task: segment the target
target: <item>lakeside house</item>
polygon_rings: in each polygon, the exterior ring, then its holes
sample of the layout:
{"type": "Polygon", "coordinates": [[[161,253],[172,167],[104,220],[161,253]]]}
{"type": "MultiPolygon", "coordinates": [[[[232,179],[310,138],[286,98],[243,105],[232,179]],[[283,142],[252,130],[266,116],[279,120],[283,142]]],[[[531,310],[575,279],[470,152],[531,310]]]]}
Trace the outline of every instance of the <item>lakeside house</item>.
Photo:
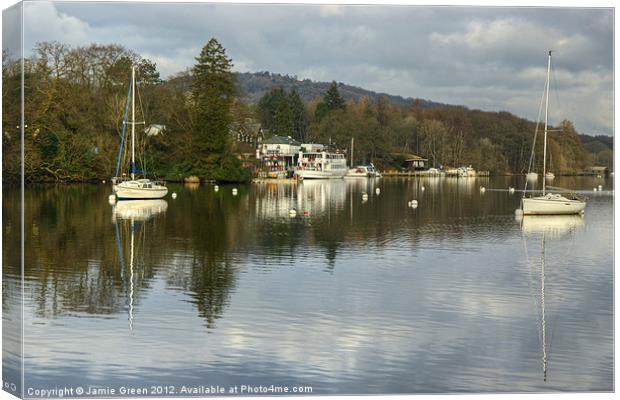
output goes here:
{"type": "Polygon", "coordinates": [[[301,148],[301,143],[289,136],[287,137],[275,135],[272,137],[262,141],[257,149],[257,156],[261,161],[263,168],[267,172],[284,172],[292,169],[296,164],[296,158],[301,148]]]}
{"type": "Polygon", "coordinates": [[[256,150],[256,158],[260,160],[261,168],[265,176],[276,177],[280,177],[285,174],[296,169],[299,162],[300,155],[304,153],[317,153],[326,151],[327,146],[319,143],[302,143],[289,136],[283,136],[275,135],[260,142],[256,150]]]}
{"type": "Polygon", "coordinates": [[[234,141],[238,143],[245,143],[255,148],[263,141],[266,133],[261,123],[251,118],[247,118],[239,122],[232,122],[230,129],[230,134],[234,141]]]}
{"type": "Polygon", "coordinates": [[[417,171],[420,170],[424,170],[428,168],[428,159],[422,157],[417,155],[409,154],[402,164],[405,169],[417,171]]]}
{"type": "Polygon", "coordinates": [[[607,176],[609,175],[609,171],[608,167],[602,166],[594,166],[587,168],[586,173],[587,174],[592,175],[603,176],[607,176]]]}

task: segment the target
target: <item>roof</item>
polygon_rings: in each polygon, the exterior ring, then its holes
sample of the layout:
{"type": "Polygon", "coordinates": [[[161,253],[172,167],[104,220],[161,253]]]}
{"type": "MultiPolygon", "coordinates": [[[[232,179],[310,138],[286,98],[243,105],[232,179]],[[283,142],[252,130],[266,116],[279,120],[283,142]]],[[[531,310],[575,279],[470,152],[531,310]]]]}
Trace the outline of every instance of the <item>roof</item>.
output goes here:
{"type": "Polygon", "coordinates": [[[291,137],[287,137],[275,135],[270,138],[263,141],[262,143],[265,144],[285,144],[290,145],[299,146],[302,144],[291,137]]]}
{"type": "Polygon", "coordinates": [[[427,159],[417,155],[408,155],[408,158],[404,161],[411,161],[424,160],[426,161],[427,159]]]}

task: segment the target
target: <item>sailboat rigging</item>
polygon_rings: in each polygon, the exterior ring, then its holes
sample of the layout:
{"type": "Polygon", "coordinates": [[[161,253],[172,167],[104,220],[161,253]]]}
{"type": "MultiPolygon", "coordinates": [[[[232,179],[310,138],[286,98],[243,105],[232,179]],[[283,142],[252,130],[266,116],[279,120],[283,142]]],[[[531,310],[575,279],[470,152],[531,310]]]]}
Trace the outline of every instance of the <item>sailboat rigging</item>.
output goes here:
{"type": "Polygon", "coordinates": [[[552,177],[547,175],[547,139],[548,133],[549,89],[552,51],[548,51],[548,60],[547,75],[545,87],[545,118],[544,131],[543,154],[543,163],[542,196],[532,197],[525,197],[526,190],[521,201],[520,210],[525,215],[549,215],[572,214],[579,214],[585,211],[586,201],[573,195],[571,198],[558,194],[546,193],[546,178],[552,177]]]}
{"type": "Polygon", "coordinates": [[[132,70],[130,86],[125,114],[121,145],[117,167],[116,176],[112,178],[113,190],[118,200],[129,199],[135,200],[140,199],[159,199],[165,197],[168,192],[167,186],[160,182],[155,182],[145,177],[140,179],[136,179],[135,145],[136,139],[135,126],[145,122],[136,122],[135,117],[135,97],[136,91],[135,70],[135,66],[132,66],[132,70]],[[127,124],[131,125],[131,149],[130,180],[125,180],[123,176],[119,176],[120,159],[123,149],[125,134],[125,128],[127,124]],[[131,122],[127,121],[129,100],[131,100],[131,122]]]}

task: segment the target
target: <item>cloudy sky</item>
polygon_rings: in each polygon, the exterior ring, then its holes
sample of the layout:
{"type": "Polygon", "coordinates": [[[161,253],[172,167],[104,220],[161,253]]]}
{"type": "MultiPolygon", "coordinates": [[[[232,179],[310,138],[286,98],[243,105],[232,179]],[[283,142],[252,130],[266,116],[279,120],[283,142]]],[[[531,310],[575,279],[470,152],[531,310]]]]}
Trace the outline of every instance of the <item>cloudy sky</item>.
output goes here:
{"type": "Polygon", "coordinates": [[[55,40],[76,46],[95,42],[121,44],[156,62],[161,73],[165,77],[190,67],[203,45],[214,35],[223,44],[238,71],[270,71],[323,81],[335,80],[373,90],[409,97],[416,97],[487,110],[504,110],[532,119],[536,118],[545,78],[547,49],[554,49],[554,71],[556,92],[551,91],[551,122],[566,118],[573,120],[581,133],[613,135],[613,11],[609,8],[525,8],[378,6],[182,4],[149,3],[32,2],[26,4],[24,41],[26,52],[38,41],[55,40]]]}

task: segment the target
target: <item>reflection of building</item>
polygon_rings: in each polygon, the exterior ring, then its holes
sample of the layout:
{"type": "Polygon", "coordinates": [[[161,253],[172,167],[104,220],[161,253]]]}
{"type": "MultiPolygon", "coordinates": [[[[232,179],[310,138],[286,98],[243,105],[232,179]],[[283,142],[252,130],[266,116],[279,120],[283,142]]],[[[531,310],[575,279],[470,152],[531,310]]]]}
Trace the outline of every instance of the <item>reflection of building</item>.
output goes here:
{"type": "Polygon", "coordinates": [[[316,217],[332,210],[340,210],[344,208],[347,192],[347,183],[343,180],[313,180],[297,184],[269,184],[257,186],[260,193],[255,204],[255,211],[259,218],[271,219],[276,218],[290,218],[289,211],[294,208],[297,214],[316,217]]]}

